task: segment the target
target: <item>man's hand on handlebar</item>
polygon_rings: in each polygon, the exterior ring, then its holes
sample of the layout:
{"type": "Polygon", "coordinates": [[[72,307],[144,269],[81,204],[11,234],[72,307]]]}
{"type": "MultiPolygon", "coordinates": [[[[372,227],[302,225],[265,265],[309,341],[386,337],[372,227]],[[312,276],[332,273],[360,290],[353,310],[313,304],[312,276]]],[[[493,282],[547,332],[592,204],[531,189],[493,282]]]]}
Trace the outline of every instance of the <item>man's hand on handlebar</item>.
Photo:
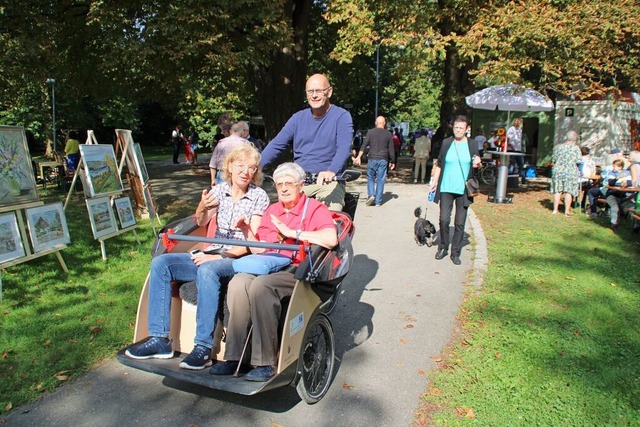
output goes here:
{"type": "Polygon", "coordinates": [[[330,183],[336,175],[334,172],[330,171],[323,171],[318,173],[316,183],[319,185],[323,185],[327,183],[330,183]]]}

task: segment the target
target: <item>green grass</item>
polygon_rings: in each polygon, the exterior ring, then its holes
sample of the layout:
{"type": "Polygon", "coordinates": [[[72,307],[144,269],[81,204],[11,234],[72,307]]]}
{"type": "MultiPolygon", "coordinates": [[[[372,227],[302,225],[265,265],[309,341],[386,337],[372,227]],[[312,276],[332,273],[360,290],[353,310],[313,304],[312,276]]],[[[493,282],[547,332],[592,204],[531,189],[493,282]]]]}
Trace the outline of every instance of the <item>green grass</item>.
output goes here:
{"type": "Polygon", "coordinates": [[[516,196],[515,205],[494,205],[480,200],[472,207],[480,219],[487,239],[490,262],[481,289],[469,286],[461,315],[463,333],[442,358],[440,369],[431,374],[431,388],[423,397],[426,403],[417,417],[417,424],[503,426],[558,426],[640,425],[640,290],[640,270],[638,266],[639,235],[630,233],[630,221],[623,221],[620,234],[611,233],[604,218],[594,222],[579,214],[569,218],[550,215],[548,191],[516,196]]]}
{"type": "MultiPolygon", "coordinates": [[[[111,356],[132,339],[133,325],[140,291],[148,270],[151,244],[155,238],[149,221],[140,221],[136,231],[141,241],[139,246],[131,232],[106,240],[107,260],[102,260],[99,243],[93,239],[85,205],[81,196],[75,195],[67,207],[66,214],[72,242],[61,254],[69,269],[68,274],[62,271],[54,254],[2,270],[2,278],[4,294],[0,304],[0,412],[35,399],[43,392],[52,390],[65,381],[80,375],[105,358],[111,356]]],[[[59,200],[61,194],[49,189],[44,191],[59,200]]]]}

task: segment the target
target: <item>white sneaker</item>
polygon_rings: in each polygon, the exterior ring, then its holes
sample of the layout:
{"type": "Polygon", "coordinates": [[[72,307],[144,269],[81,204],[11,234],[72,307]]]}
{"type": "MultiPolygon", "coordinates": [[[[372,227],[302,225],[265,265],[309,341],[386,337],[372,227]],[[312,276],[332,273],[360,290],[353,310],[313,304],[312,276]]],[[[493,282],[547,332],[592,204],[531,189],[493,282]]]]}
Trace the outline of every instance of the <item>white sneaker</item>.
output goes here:
{"type": "Polygon", "coordinates": [[[376,199],[372,196],[371,196],[366,200],[365,204],[368,206],[372,206],[374,204],[375,200],[376,199]]]}

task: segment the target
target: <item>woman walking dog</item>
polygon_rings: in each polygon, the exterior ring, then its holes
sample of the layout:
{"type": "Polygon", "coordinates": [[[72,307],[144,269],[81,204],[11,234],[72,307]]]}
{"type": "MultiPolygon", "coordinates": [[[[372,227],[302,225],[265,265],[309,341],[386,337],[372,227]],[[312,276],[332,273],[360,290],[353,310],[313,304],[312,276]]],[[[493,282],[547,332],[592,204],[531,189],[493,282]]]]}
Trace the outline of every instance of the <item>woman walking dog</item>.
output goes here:
{"type": "Polygon", "coordinates": [[[440,203],[439,232],[438,250],[435,256],[436,260],[441,260],[447,255],[450,242],[449,229],[454,202],[456,209],[454,223],[454,234],[451,243],[451,260],[456,266],[461,264],[460,256],[468,207],[473,201],[466,190],[466,182],[473,172],[473,168],[477,168],[481,162],[477,145],[474,139],[465,137],[470,126],[467,116],[457,116],[454,121],[453,128],[454,137],[443,140],[439,153],[437,165],[434,169],[433,179],[429,191],[436,189],[434,202],[440,203]]]}

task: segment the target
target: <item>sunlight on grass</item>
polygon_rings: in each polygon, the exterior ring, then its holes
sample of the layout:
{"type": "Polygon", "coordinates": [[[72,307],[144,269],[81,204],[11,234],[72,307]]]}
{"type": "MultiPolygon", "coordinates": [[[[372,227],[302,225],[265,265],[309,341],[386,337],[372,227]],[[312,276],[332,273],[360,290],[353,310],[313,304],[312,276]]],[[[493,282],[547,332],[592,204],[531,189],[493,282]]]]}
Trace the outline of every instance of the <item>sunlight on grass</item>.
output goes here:
{"type": "Polygon", "coordinates": [[[489,265],[480,294],[470,288],[463,309],[463,338],[446,352],[441,369],[431,374],[432,388],[424,397],[431,407],[441,408],[429,415],[435,425],[527,425],[546,426],[569,425],[640,425],[640,331],[638,319],[640,304],[638,260],[638,236],[630,232],[631,225],[628,221],[619,235],[611,233],[604,222],[593,222],[580,215],[568,218],[551,215],[541,202],[549,198],[548,192],[537,192],[520,198],[510,206],[493,205],[480,200],[472,206],[482,224],[488,241],[489,265]]]}
{"type": "Polygon", "coordinates": [[[138,245],[132,232],[106,240],[108,260],[102,260],[99,243],[93,239],[83,199],[75,195],[66,212],[72,243],[61,253],[69,269],[69,274],[62,272],[56,258],[50,255],[4,270],[2,274],[4,297],[0,304],[2,315],[0,319],[0,412],[37,398],[42,392],[52,390],[62,383],[87,371],[96,363],[113,354],[131,340],[139,293],[147,273],[151,256],[148,249],[155,238],[149,221],[141,221],[137,233],[142,243],[138,245]]]}

